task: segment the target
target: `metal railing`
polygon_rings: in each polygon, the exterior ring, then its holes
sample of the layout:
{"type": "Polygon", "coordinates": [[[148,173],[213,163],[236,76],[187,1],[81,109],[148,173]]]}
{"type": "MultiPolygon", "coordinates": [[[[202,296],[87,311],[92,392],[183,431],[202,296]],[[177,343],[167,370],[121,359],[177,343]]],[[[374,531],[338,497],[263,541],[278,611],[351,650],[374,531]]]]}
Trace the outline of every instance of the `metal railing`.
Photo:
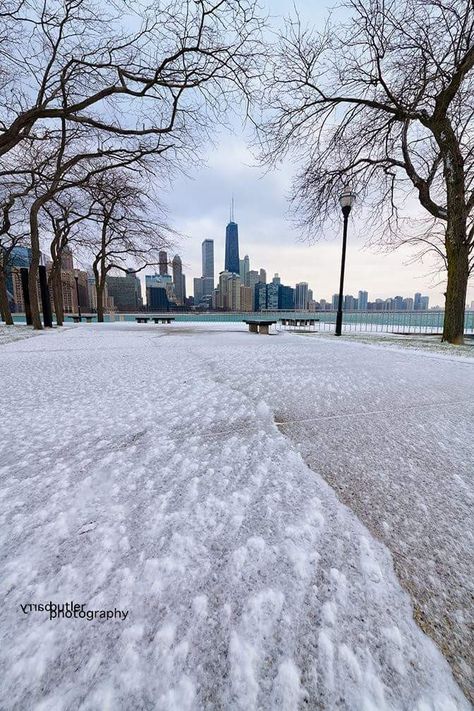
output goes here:
{"type": "MultiPolygon", "coordinates": [[[[343,332],[381,332],[405,334],[439,334],[443,331],[444,311],[440,310],[430,310],[426,311],[344,311],[343,318],[343,332]]],[[[336,311],[318,311],[314,312],[290,310],[267,310],[256,312],[169,312],[164,314],[148,312],[144,314],[130,313],[115,313],[112,317],[106,313],[105,321],[134,321],[137,316],[144,315],[150,317],[163,315],[174,317],[176,322],[237,322],[253,318],[257,319],[263,316],[277,320],[286,319],[319,319],[310,330],[323,331],[334,331],[336,319],[336,311]]],[[[474,334],[474,310],[467,310],[465,316],[465,334],[474,334]]],[[[14,314],[14,320],[19,323],[24,323],[24,315],[14,314]]]]}

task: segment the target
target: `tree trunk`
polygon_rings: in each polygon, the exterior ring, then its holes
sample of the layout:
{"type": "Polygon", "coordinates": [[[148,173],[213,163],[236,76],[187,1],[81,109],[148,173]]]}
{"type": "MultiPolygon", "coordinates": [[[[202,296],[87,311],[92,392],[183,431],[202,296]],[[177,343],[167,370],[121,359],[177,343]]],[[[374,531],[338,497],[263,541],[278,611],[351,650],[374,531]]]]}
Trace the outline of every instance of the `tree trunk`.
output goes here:
{"type": "Polygon", "coordinates": [[[31,308],[32,324],[35,330],[43,330],[39,305],[37,284],[38,278],[38,269],[40,261],[39,229],[38,224],[38,213],[39,207],[33,203],[30,213],[30,226],[31,248],[32,256],[29,271],[29,288],[31,308]]]}
{"type": "Polygon", "coordinates": [[[50,285],[53,295],[54,310],[56,318],[56,322],[57,326],[62,326],[64,322],[64,308],[62,284],[61,259],[61,253],[58,246],[61,243],[60,236],[55,232],[55,236],[50,246],[50,250],[52,261],[52,265],[50,273],[50,285]]]}
{"type": "Polygon", "coordinates": [[[104,285],[96,284],[97,300],[97,322],[104,322],[104,308],[103,303],[104,289],[104,285]]]}
{"type": "Polygon", "coordinates": [[[57,326],[62,326],[64,322],[64,311],[62,287],[61,270],[60,264],[53,267],[51,273],[51,283],[53,294],[53,300],[57,326]]]}
{"type": "Polygon", "coordinates": [[[7,292],[5,272],[0,268],[0,311],[4,320],[6,325],[13,325],[13,320],[8,300],[8,296],[7,292]]]}
{"type": "Polygon", "coordinates": [[[449,119],[445,116],[436,127],[435,137],[443,157],[443,172],[446,188],[447,223],[445,241],[448,278],[447,285],[443,334],[443,339],[453,344],[462,344],[464,340],[464,326],[465,306],[469,273],[469,247],[467,233],[467,216],[465,170],[463,155],[460,149],[459,141],[452,127],[449,119]]]}
{"type": "Polygon", "coordinates": [[[460,245],[447,238],[446,245],[448,268],[448,275],[445,308],[445,312],[443,334],[443,340],[453,344],[463,344],[464,340],[464,330],[465,308],[469,270],[469,254],[467,244],[460,245]]]}

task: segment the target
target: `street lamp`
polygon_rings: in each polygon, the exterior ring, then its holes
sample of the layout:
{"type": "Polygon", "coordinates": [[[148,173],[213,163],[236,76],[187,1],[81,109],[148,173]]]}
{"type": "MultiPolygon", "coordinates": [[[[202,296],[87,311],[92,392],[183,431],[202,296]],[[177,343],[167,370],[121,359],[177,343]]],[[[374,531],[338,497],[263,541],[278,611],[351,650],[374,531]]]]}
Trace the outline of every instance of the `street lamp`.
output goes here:
{"type": "Polygon", "coordinates": [[[341,194],[339,200],[344,218],[343,237],[342,255],[341,262],[340,282],[335,334],[337,336],[341,335],[342,328],[344,279],[345,263],[346,253],[347,233],[348,219],[350,212],[355,200],[356,196],[349,188],[345,188],[341,194]]]}
{"type": "Polygon", "coordinates": [[[74,277],[76,284],[76,292],[77,298],[78,312],[79,322],[82,322],[82,318],[80,302],[79,289],[79,278],[77,273],[75,273],[74,277]]]}

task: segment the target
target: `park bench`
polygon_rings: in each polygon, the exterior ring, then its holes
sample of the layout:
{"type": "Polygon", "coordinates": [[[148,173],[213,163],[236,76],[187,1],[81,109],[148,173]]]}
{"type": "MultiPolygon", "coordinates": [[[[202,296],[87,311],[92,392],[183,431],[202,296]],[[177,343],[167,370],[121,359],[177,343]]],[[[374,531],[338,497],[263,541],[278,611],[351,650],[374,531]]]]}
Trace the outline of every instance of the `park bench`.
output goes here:
{"type": "Polygon", "coordinates": [[[135,319],[137,323],[147,323],[149,320],[149,318],[147,317],[136,317],[135,319]]]}
{"type": "Polygon", "coordinates": [[[285,318],[280,320],[280,322],[283,326],[287,326],[291,328],[311,326],[320,321],[320,319],[316,317],[306,317],[304,318],[285,318]]]}
{"type": "Polygon", "coordinates": [[[71,315],[67,317],[71,319],[76,323],[80,323],[84,319],[87,323],[91,323],[93,319],[93,316],[81,316],[81,317],[77,315],[71,315]]]}
{"type": "Polygon", "coordinates": [[[172,323],[175,319],[174,317],[152,317],[152,321],[153,320],[155,324],[161,323],[165,323],[168,324],[172,323]]]}
{"type": "Polygon", "coordinates": [[[244,320],[243,322],[249,326],[249,332],[254,333],[269,334],[269,327],[277,323],[277,320],[244,320]]]}

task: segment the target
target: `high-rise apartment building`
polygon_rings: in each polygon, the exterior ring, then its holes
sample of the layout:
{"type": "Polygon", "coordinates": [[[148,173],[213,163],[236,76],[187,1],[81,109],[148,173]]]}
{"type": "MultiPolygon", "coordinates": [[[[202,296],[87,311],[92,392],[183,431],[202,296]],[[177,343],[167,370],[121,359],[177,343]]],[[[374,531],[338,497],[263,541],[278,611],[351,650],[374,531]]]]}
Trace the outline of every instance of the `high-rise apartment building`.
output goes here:
{"type": "Polygon", "coordinates": [[[308,307],[308,283],[304,282],[296,284],[295,293],[295,309],[300,310],[306,310],[308,307]]]}
{"type": "Polygon", "coordinates": [[[265,269],[261,268],[259,274],[259,281],[262,283],[266,284],[267,277],[265,269]]]}
{"type": "Polygon", "coordinates": [[[202,302],[203,298],[203,277],[199,278],[193,278],[193,288],[194,304],[199,306],[202,302]]]}
{"type": "Polygon", "coordinates": [[[194,295],[194,304],[197,306],[211,306],[212,302],[212,296],[214,289],[214,241],[210,239],[205,239],[202,243],[202,276],[199,278],[194,278],[194,287],[193,291],[194,295]]]}
{"type": "Polygon", "coordinates": [[[159,252],[159,274],[162,275],[167,275],[168,273],[168,256],[166,251],[163,250],[159,252]]]}
{"type": "Polygon", "coordinates": [[[268,284],[266,289],[267,293],[267,309],[276,310],[279,308],[280,296],[281,285],[278,282],[272,281],[272,283],[268,284]]]}
{"type": "Polygon", "coordinates": [[[147,307],[148,311],[159,311],[163,310],[168,311],[171,303],[175,303],[176,299],[171,275],[167,274],[154,274],[145,276],[147,307]]]}
{"type": "Polygon", "coordinates": [[[177,305],[183,305],[185,301],[185,284],[183,275],[182,270],[182,264],[181,259],[179,255],[175,255],[172,261],[173,281],[176,300],[177,305]]]}
{"type": "Polygon", "coordinates": [[[228,271],[224,271],[219,274],[219,284],[216,297],[216,307],[220,309],[232,311],[237,311],[241,309],[241,280],[239,275],[228,271]]]}
{"type": "Polygon", "coordinates": [[[294,289],[288,286],[285,286],[272,280],[268,285],[260,282],[256,285],[254,292],[255,305],[254,307],[256,311],[267,309],[269,310],[294,309],[295,304],[294,293],[294,289]]]}
{"type": "Polygon", "coordinates": [[[202,277],[210,279],[214,282],[214,240],[210,239],[205,239],[202,243],[202,277]]]}
{"type": "Polygon", "coordinates": [[[12,312],[24,311],[23,293],[21,287],[21,282],[18,269],[30,267],[32,253],[30,248],[17,246],[11,251],[8,266],[6,270],[6,280],[7,294],[12,312]]]}
{"type": "Polygon", "coordinates": [[[117,310],[122,312],[135,311],[141,308],[143,304],[141,292],[141,284],[140,280],[133,271],[129,271],[123,276],[106,276],[106,281],[108,289],[108,295],[113,297],[115,306],[117,310]]]}
{"type": "Polygon", "coordinates": [[[241,284],[240,291],[240,307],[241,311],[249,312],[253,310],[253,292],[251,287],[241,284]]]}
{"type": "Polygon", "coordinates": [[[295,307],[295,291],[292,287],[281,285],[280,288],[280,303],[279,308],[293,310],[295,307]]]}
{"type": "Polygon", "coordinates": [[[344,298],[343,308],[348,311],[352,311],[356,309],[356,299],[351,295],[345,295],[344,298]]]}
{"type": "Polygon", "coordinates": [[[240,276],[243,286],[249,286],[249,275],[250,269],[249,256],[245,255],[243,259],[240,260],[240,276]]]}
{"type": "Polygon", "coordinates": [[[254,289],[256,284],[260,281],[260,276],[258,271],[254,270],[250,270],[248,274],[248,286],[250,286],[250,288],[254,289]]]}
{"type": "Polygon", "coordinates": [[[259,282],[255,285],[254,296],[254,308],[257,312],[263,310],[267,308],[267,285],[263,282],[259,282]]]}
{"type": "Polygon", "coordinates": [[[368,293],[369,292],[360,290],[358,293],[358,310],[362,311],[366,311],[368,307],[368,293]]]}

